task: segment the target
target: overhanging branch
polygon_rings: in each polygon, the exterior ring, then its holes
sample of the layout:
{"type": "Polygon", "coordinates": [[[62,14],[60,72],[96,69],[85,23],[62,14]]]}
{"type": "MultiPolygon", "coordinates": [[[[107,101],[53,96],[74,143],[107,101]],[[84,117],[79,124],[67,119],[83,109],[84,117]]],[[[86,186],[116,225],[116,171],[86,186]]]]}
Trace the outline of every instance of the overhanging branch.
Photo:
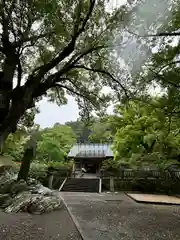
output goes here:
{"type": "Polygon", "coordinates": [[[95,103],[89,98],[88,97],[87,95],[83,94],[80,92],[76,91],[69,87],[68,86],[56,83],[56,84],[53,85],[56,87],[58,87],[63,88],[76,95],[89,101],[90,103],[91,101],[91,104],[95,107],[96,107],[95,103]]]}
{"type": "Polygon", "coordinates": [[[165,32],[154,34],[150,34],[140,35],[131,31],[127,29],[127,33],[128,32],[133,35],[137,37],[142,37],[140,38],[147,37],[173,37],[180,36],[180,32],[165,32]]]}
{"type": "Polygon", "coordinates": [[[95,72],[100,73],[109,77],[120,86],[123,90],[127,98],[129,99],[129,97],[127,91],[123,85],[111,74],[107,71],[106,70],[98,69],[90,68],[83,65],[74,65],[74,68],[79,68],[84,69],[86,70],[95,72]]]}
{"type": "Polygon", "coordinates": [[[18,78],[17,87],[20,87],[21,83],[22,75],[22,68],[20,59],[18,59],[18,66],[17,70],[18,74],[18,78]]]}
{"type": "Polygon", "coordinates": [[[35,36],[27,37],[22,37],[17,43],[16,41],[15,47],[21,46],[20,45],[28,42],[32,42],[32,44],[38,40],[43,38],[46,37],[50,36],[56,32],[52,31],[51,32],[45,33],[35,36]]]}
{"type": "Polygon", "coordinates": [[[163,81],[164,81],[173,86],[180,89],[180,85],[177,84],[164,77],[164,76],[159,74],[151,69],[149,69],[154,75],[154,76],[157,80],[158,78],[163,81]]]}
{"type": "Polygon", "coordinates": [[[159,72],[162,72],[160,71],[165,70],[163,69],[169,66],[175,65],[179,63],[180,63],[180,60],[176,60],[178,61],[173,61],[165,64],[160,68],[159,72]]]}
{"type": "Polygon", "coordinates": [[[84,20],[83,21],[81,28],[79,30],[76,35],[77,35],[77,37],[82,33],[84,32],[86,25],[92,13],[95,6],[95,4],[96,0],[90,0],[90,5],[89,10],[84,20]]]}
{"type": "Polygon", "coordinates": [[[180,36],[180,32],[174,32],[170,33],[166,32],[162,32],[162,33],[153,34],[147,35],[144,36],[149,37],[169,37],[180,36]]]}
{"type": "Polygon", "coordinates": [[[41,78],[50,70],[62,61],[74,51],[75,46],[77,38],[82,34],[85,30],[86,25],[91,15],[95,5],[95,0],[90,0],[90,5],[89,10],[84,20],[83,21],[81,28],[80,27],[79,31],[75,32],[75,35],[72,36],[71,40],[67,45],[59,54],[56,58],[53,59],[48,63],[34,70],[34,73],[38,71],[39,71],[39,78],[41,78]]]}
{"type": "MultiPolygon", "coordinates": [[[[63,77],[65,78],[61,78],[54,81],[56,81],[55,85],[58,84],[59,81],[67,81],[71,83],[76,89],[80,89],[81,90],[80,88],[74,81],[67,77],[63,77]]],[[[93,92],[87,91],[85,92],[86,96],[89,95],[93,95],[94,96],[102,102],[104,101],[96,94],[93,92]]],[[[84,89],[83,91],[85,91],[84,89]]]]}

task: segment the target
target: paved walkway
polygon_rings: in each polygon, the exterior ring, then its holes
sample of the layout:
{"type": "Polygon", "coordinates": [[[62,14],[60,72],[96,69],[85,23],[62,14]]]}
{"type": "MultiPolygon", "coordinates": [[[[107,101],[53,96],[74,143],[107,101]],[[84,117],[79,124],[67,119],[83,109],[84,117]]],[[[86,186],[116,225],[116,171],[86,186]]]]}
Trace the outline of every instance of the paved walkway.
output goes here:
{"type": "Polygon", "coordinates": [[[25,213],[17,213],[7,214],[1,211],[0,212],[0,240],[80,240],[82,239],[79,234],[74,224],[65,207],[64,207],[58,211],[41,215],[32,215],[25,213]]]}
{"type": "Polygon", "coordinates": [[[122,193],[113,195],[105,193],[101,194],[87,193],[64,193],[60,193],[64,199],[77,225],[79,226],[85,240],[135,240],[167,240],[180,239],[180,207],[176,206],[153,205],[149,204],[141,204],[137,203],[122,193]]]}

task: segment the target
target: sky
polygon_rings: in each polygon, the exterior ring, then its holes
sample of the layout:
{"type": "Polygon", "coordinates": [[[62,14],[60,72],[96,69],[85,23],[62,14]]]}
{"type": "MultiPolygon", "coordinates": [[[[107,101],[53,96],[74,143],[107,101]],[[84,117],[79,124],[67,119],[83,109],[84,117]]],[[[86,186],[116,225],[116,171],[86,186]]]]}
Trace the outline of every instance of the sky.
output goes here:
{"type": "Polygon", "coordinates": [[[78,116],[78,111],[79,113],[78,107],[73,97],[69,96],[68,97],[68,104],[59,107],[56,103],[47,102],[45,99],[39,102],[40,103],[36,106],[39,106],[40,112],[39,114],[36,114],[35,121],[35,123],[39,124],[41,128],[49,127],[53,126],[57,122],[62,124],[68,121],[73,121],[77,120],[78,116]]]}
{"type": "MultiPolygon", "coordinates": [[[[58,122],[62,124],[68,121],[76,121],[79,116],[78,114],[79,110],[77,105],[73,97],[69,96],[68,97],[68,104],[58,107],[55,103],[51,103],[44,99],[37,104],[40,110],[40,113],[36,115],[35,119],[35,123],[39,124],[41,128],[50,127],[51,127],[56,123],[58,122]]],[[[116,7],[117,5],[121,5],[125,3],[127,1],[125,0],[112,0],[111,3],[111,7],[116,7]]]]}

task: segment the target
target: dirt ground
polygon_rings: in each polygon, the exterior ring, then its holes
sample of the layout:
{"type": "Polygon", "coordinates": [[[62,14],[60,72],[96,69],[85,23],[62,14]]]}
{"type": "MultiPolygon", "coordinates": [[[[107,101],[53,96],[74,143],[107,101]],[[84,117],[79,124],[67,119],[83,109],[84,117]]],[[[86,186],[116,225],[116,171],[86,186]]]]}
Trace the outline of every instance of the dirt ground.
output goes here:
{"type": "Polygon", "coordinates": [[[0,214],[0,240],[58,240],[80,240],[81,238],[67,210],[66,210],[64,206],[61,210],[46,214],[42,215],[32,215],[23,213],[13,214],[7,214],[1,211],[0,214]]]}

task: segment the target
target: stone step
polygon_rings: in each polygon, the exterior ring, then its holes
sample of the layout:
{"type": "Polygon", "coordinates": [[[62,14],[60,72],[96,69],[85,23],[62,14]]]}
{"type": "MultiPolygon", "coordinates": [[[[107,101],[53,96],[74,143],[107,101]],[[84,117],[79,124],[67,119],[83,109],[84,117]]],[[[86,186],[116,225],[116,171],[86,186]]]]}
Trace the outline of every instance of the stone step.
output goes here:
{"type": "Polygon", "coordinates": [[[61,191],[72,192],[99,192],[99,179],[82,179],[68,178],[62,188],[61,191]]]}

